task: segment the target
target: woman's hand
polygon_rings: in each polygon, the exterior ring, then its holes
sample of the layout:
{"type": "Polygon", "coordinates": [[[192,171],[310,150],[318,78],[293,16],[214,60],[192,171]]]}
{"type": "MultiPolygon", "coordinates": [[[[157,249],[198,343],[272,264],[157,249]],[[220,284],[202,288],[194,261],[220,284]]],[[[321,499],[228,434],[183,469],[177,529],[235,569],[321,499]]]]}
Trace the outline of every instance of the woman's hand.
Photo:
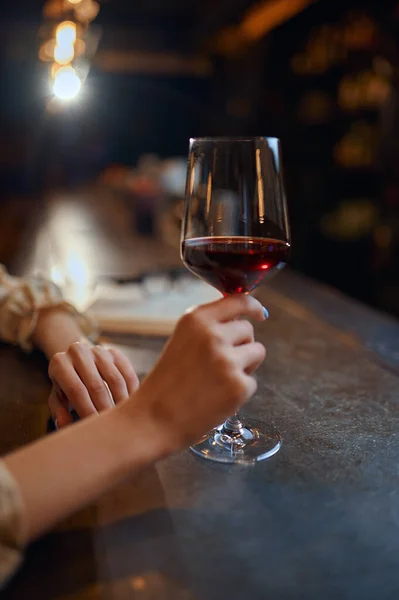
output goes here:
{"type": "Polygon", "coordinates": [[[266,352],[264,346],[254,341],[254,327],[246,320],[233,320],[245,315],[261,321],[265,319],[263,306],[251,296],[237,295],[195,309],[183,316],[156,366],[144,381],[133,399],[123,406],[122,410],[138,410],[146,416],[149,430],[153,432],[152,438],[160,444],[160,453],[165,455],[184,447],[196,441],[211,428],[220,424],[254,394],[257,388],[256,380],[251,376],[265,358],[266,352]]]}
{"type": "Polygon", "coordinates": [[[72,422],[70,408],[74,409],[82,418],[108,409],[126,399],[137,391],[139,384],[138,378],[128,359],[118,349],[106,349],[101,346],[90,347],[87,343],[77,343],[71,345],[67,352],[61,352],[54,355],[50,362],[49,373],[53,386],[49,401],[49,406],[51,414],[59,430],[72,422]]]}

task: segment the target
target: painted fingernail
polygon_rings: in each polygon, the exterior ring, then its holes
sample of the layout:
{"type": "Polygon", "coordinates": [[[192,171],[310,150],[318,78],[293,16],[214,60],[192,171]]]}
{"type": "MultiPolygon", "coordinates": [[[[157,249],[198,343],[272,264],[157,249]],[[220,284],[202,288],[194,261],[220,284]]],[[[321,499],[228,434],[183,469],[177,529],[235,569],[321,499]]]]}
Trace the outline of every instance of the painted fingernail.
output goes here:
{"type": "Polygon", "coordinates": [[[53,419],[55,428],[58,432],[58,422],[56,418],[53,419]]]}
{"type": "Polygon", "coordinates": [[[269,318],[269,314],[268,310],[264,307],[263,308],[265,319],[268,319],[269,318]]]}

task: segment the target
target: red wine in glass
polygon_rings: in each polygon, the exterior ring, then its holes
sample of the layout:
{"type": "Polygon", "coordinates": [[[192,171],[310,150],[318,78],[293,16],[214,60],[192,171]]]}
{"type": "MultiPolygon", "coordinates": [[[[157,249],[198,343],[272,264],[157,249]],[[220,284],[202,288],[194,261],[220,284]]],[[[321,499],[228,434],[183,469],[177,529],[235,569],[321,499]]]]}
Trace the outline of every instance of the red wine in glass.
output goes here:
{"type": "Polygon", "coordinates": [[[188,269],[220,291],[225,296],[236,293],[249,293],[284,267],[289,257],[290,245],[286,242],[270,238],[235,236],[222,236],[218,237],[202,237],[183,240],[182,250],[183,260],[188,269]]]}

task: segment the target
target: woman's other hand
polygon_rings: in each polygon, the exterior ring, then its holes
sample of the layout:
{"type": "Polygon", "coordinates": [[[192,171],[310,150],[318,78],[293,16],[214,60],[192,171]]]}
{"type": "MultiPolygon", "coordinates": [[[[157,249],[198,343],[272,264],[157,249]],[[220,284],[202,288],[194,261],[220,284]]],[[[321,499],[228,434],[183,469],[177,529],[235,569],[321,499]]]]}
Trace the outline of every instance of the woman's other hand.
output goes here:
{"type": "Polygon", "coordinates": [[[73,419],[70,410],[74,409],[81,418],[106,410],[126,399],[137,391],[139,384],[138,378],[132,366],[126,356],[117,349],[107,349],[101,346],[91,347],[87,344],[78,342],[71,345],[66,352],[60,352],[54,355],[49,364],[49,375],[53,385],[49,400],[49,408],[56,425],[60,429],[71,423],[73,419]]]}

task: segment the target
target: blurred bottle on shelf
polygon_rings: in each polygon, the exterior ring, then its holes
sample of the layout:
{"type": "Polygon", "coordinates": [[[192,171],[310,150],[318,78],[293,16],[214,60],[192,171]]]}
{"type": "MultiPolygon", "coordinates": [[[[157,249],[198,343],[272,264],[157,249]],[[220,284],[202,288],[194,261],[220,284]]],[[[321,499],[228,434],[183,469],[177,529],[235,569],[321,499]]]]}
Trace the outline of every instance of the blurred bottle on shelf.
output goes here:
{"type": "Polygon", "coordinates": [[[334,149],[334,156],[335,162],[340,166],[349,169],[369,168],[373,165],[375,154],[377,131],[375,127],[366,121],[362,120],[356,122],[351,125],[349,130],[336,145],[334,149]]]}
{"type": "Polygon", "coordinates": [[[291,67],[295,74],[305,76],[312,76],[324,74],[330,69],[338,65],[347,58],[349,53],[356,52],[362,52],[370,50],[374,47],[379,37],[379,26],[372,16],[364,12],[356,12],[350,11],[340,22],[333,24],[326,24],[314,29],[309,37],[303,52],[296,53],[291,59],[291,67]]]}
{"type": "Polygon", "coordinates": [[[385,76],[372,70],[365,70],[359,72],[354,75],[348,75],[343,77],[339,84],[338,93],[338,105],[345,111],[358,111],[364,109],[379,109],[389,96],[390,90],[390,83],[385,76]]]}

